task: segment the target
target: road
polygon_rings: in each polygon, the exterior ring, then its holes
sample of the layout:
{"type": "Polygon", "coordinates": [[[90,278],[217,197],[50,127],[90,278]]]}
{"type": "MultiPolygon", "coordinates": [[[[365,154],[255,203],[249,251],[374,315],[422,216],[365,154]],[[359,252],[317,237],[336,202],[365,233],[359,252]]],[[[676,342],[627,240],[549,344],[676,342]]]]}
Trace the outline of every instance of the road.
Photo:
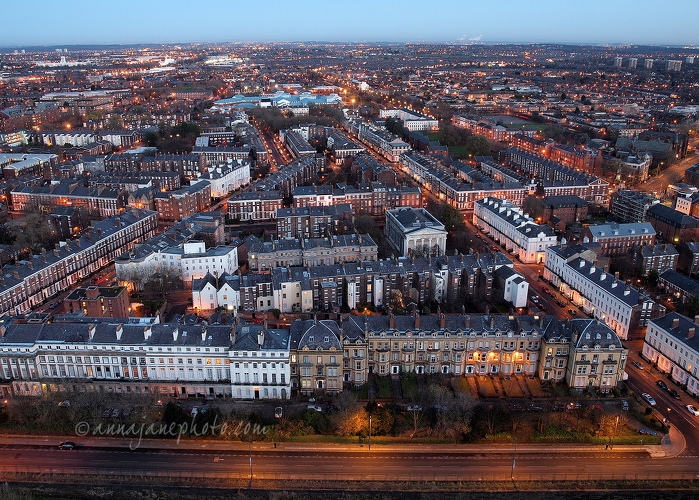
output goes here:
{"type": "MultiPolygon", "coordinates": [[[[655,192],[659,195],[665,192],[669,184],[675,183],[682,179],[685,170],[694,164],[699,162],[699,156],[691,152],[682,160],[664,170],[659,175],[652,178],[638,187],[647,192],[655,192]]],[[[699,139],[695,139],[690,142],[692,151],[696,151],[699,144],[699,139]]]]}
{"type": "MultiPolygon", "coordinates": [[[[627,385],[639,395],[643,392],[649,393],[656,401],[656,416],[661,419],[667,417],[671,424],[681,432],[685,438],[687,447],[682,455],[699,456],[699,419],[688,412],[685,407],[688,403],[699,407],[694,399],[689,397],[683,390],[638,355],[642,348],[643,341],[637,340],[623,342],[629,351],[626,369],[628,376],[627,385]],[[669,393],[660,389],[656,384],[657,380],[665,381],[669,389],[676,389],[682,399],[677,400],[671,397],[669,393]],[[634,360],[644,366],[642,370],[633,365],[634,360]]],[[[645,406],[649,406],[644,400],[639,399],[645,406]]]]}
{"type": "Polygon", "coordinates": [[[453,447],[443,450],[412,448],[383,450],[380,446],[357,448],[350,452],[347,446],[331,451],[316,447],[301,449],[285,449],[283,444],[276,450],[268,443],[253,446],[251,454],[247,448],[228,450],[186,448],[178,449],[139,449],[132,451],[125,448],[84,447],[74,450],[60,450],[55,446],[4,445],[0,447],[0,471],[64,474],[195,477],[249,479],[252,466],[253,479],[295,479],[341,481],[361,480],[394,481],[427,481],[510,480],[513,475],[516,480],[657,479],[697,479],[696,457],[654,459],[640,447],[620,447],[607,451],[603,447],[521,446],[515,451],[514,446],[492,446],[478,450],[453,447]]]}

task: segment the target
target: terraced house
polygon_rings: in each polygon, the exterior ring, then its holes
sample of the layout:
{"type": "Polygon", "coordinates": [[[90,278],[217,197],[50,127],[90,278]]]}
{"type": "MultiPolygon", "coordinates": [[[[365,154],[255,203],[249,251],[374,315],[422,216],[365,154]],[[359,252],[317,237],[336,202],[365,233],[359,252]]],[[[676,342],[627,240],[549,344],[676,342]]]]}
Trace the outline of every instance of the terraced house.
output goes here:
{"type": "Polygon", "coordinates": [[[342,392],[348,385],[361,386],[371,373],[393,376],[402,372],[503,376],[540,374],[544,380],[561,381],[564,377],[571,387],[609,391],[622,380],[627,353],[612,330],[600,321],[584,319],[565,322],[546,316],[461,315],[389,316],[351,315],[338,320],[295,320],[288,329],[269,329],[267,323],[252,325],[237,321],[232,324],[143,324],[117,318],[93,318],[91,323],[24,323],[0,322],[0,381],[8,394],[39,396],[48,392],[73,390],[124,393],[144,393],[180,396],[249,399],[284,399],[297,392],[307,395],[342,392]]]}

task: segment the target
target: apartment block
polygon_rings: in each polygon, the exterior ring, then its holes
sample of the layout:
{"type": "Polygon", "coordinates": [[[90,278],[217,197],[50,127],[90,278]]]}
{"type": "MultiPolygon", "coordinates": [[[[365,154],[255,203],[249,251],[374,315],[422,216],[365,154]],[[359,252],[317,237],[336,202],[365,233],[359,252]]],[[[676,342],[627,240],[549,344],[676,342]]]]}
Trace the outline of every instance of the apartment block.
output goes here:
{"type": "Polygon", "coordinates": [[[664,307],[658,304],[642,293],[590,262],[589,249],[584,245],[569,246],[561,245],[548,248],[543,276],[576,306],[581,307],[585,313],[606,323],[622,339],[626,339],[639,328],[645,327],[649,319],[664,312],[664,307]]]}
{"type": "Polygon", "coordinates": [[[592,242],[600,243],[603,255],[612,256],[625,254],[632,248],[638,246],[654,245],[656,235],[653,227],[649,222],[643,223],[632,223],[620,224],[616,223],[593,225],[585,227],[581,232],[580,238],[583,243],[592,242]]]}
{"type": "Polygon", "coordinates": [[[673,381],[686,388],[688,393],[695,396],[699,395],[699,376],[697,372],[697,366],[699,362],[699,342],[696,332],[699,321],[699,316],[693,320],[674,311],[662,317],[653,319],[649,321],[643,345],[642,356],[661,372],[669,375],[673,381]]]}
{"type": "Polygon", "coordinates": [[[474,225],[501,243],[509,251],[525,263],[544,263],[546,256],[546,248],[557,244],[557,238],[551,226],[537,224],[519,208],[509,201],[488,197],[476,202],[474,208],[473,221],[474,225]]]}

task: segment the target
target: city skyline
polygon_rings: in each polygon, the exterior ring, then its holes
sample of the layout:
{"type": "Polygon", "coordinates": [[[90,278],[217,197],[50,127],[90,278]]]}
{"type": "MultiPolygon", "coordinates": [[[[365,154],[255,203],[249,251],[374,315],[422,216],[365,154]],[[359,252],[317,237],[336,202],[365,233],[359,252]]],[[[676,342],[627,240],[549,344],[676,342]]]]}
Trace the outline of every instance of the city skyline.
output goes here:
{"type": "MultiPolygon", "coordinates": [[[[175,0],[168,3],[167,10],[160,5],[127,0],[120,3],[120,10],[115,12],[113,5],[72,0],[57,13],[47,1],[39,1],[31,14],[31,29],[24,23],[8,23],[0,37],[0,46],[6,48],[47,45],[251,42],[422,42],[545,43],[590,44],[689,45],[698,43],[690,22],[699,15],[699,5],[686,1],[670,1],[666,9],[659,9],[657,4],[648,0],[622,0],[613,2],[613,10],[605,3],[595,0],[588,2],[584,11],[577,5],[541,0],[523,3],[512,0],[503,0],[494,11],[489,4],[451,0],[440,0],[427,6],[414,0],[380,2],[356,1],[349,8],[338,2],[329,3],[312,0],[303,3],[271,1],[264,6],[213,2],[208,9],[193,9],[191,3],[175,0]]],[[[6,19],[22,19],[28,15],[19,4],[5,6],[6,19]]]]}

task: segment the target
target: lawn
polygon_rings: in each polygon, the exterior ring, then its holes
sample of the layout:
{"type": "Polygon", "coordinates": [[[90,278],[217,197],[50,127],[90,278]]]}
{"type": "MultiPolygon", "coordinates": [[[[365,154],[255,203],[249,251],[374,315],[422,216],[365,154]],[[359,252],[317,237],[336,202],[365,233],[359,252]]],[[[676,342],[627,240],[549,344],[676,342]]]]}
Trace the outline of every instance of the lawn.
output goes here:
{"type": "Polygon", "coordinates": [[[530,392],[533,397],[544,397],[549,394],[543,390],[541,382],[539,378],[530,379],[529,377],[525,377],[524,379],[528,387],[530,392]]]}
{"type": "Polygon", "coordinates": [[[502,384],[508,398],[518,398],[525,397],[517,381],[513,376],[508,379],[502,379],[502,384]]]}
{"type": "Polygon", "coordinates": [[[439,134],[435,133],[427,133],[429,134],[425,134],[431,142],[432,141],[438,141],[439,139],[439,134]]]}
{"type": "Polygon", "coordinates": [[[463,158],[467,158],[468,156],[468,151],[466,146],[464,145],[460,145],[462,146],[451,146],[448,148],[449,152],[458,157],[463,158]]]}
{"type": "Polygon", "coordinates": [[[388,376],[377,376],[376,380],[378,388],[378,392],[377,397],[380,398],[392,398],[392,393],[390,380],[388,376]]]}
{"type": "Polygon", "coordinates": [[[492,381],[489,377],[485,376],[479,376],[477,381],[478,385],[478,390],[480,395],[485,398],[495,398],[499,396],[496,391],[492,381]]]}
{"type": "Polygon", "coordinates": [[[415,376],[405,375],[401,377],[401,387],[404,399],[411,399],[417,396],[417,381],[415,376]]]}

